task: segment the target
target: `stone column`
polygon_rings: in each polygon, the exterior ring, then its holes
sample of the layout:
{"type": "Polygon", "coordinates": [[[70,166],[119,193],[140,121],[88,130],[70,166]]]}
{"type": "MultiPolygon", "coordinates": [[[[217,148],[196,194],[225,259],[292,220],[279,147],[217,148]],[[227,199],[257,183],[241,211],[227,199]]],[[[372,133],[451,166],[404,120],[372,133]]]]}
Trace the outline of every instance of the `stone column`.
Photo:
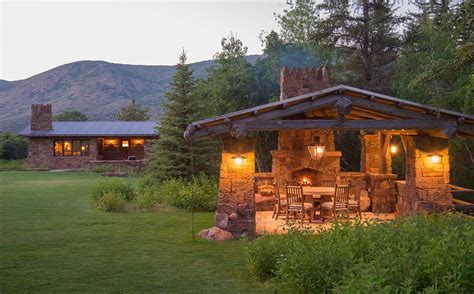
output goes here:
{"type": "Polygon", "coordinates": [[[403,197],[399,201],[400,214],[407,214],[414,211],[433,210],[445,210],[452,205],[452,196],[449,192],[449,183],[450,179],[449,166],[449,157],[448,140],[419,135],[417,136],[403,136],[406,148],[406,182],[405,193],[399,196],[403,197]],[[432,159],[435,155],[439,158],[439,162],[433,162],[432,159]]]}
{"type": "Polygon", "coordinates": [[[222,155],[220,168],[219,191],[219,196],[216,217],[215,226],[231,233],[234,237],[247,236],[251,237],[255,235],[255,196],[254,185],[255,163],[255,141],[252,137],[241,140],[226,136],[221,138],[222,142],[222,155]],[[240,164],[236,163],[235,156],[241,156],[243,159],[240,164]]]}

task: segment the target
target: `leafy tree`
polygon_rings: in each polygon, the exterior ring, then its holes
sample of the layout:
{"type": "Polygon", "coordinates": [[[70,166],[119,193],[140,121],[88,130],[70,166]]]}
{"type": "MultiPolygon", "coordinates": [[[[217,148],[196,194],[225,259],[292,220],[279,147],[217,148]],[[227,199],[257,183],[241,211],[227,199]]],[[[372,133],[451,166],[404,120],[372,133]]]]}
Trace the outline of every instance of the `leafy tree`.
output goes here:
{"type": "Polygon", "coordinates": [[[209,69],[209,76],[207,82],[200,84],[206,89],[200,89],[200,93],[202,93],[209,106],[210,112],[215,115],[226,113],[249,107],[259,103],[254,95],[253,91],[256,87],[251,72],[251,65],[244,59],[247,52],[247,47],[243,46],[242,41],[232,35],[221,40],[222,51],[216,53],[214,57],[217,64],[215,67],[209,69]]]}
{"type": "Polygon", "coordinates": [[[320,4],[313,4],[309,1],[297,0],[295,9],[288,11],[278,17],[282,30],[282,34],[288,41],[308,44],[324,55],[332,52],[335,68],[335,77],[341,82],[376,91],[387,93],[391,92],[390,79],[392,72],[392,64],[397,56],[397,51],[400,45],[400,40],[397,30],[404,18],[396,15],[392,4],[387,1],[380,0],[370,1],[325,0],[320,4]],[[318,17],[320,15],[328,15],[324,18],[318,17]]]}
{"type": "Polygon", "coordinates": [[[150,119],[149,110],[148,108],[144,108],[133,99],[128,105],[121,108],[117,115],[117,119],[123,121],[145,121],[150,119]]]}
{"type": "MultiPolygon", "coordinates": [[[[447,1],[435,2],[433,1],[427,4],[419,4],[420,13],[411,15],[401,56],[397,59],[394,78],[394,87],[398,96],[405,99],[412,100],[467,113],[474,113],[474,78],[472,74],[474,70],[474,45],[472,20],[473,16],[472,1],[467,1],[459,5],[451,4],[447,1]]],[[[474,148],[474,139],[456,138],[451,141],[450,150],[451,181],[461,186],[474,188],[472,177],[474,173],[474,159],[472,155],[474,148]]]]}
{"type": "Polygon", "coordinates": [[[151,159],[148,165],[148,173],[155,178],[159,180],[164,180],[172,178],[180,178],[189,179],[191,176],[191,165],[192,155],[194,159],[195,172],[215,173],[216,167],[216,161],[211,156],[218,153],[212,149],[216,147],[210,139],[205,139],[193,142],[192,146],[184,140],[183,133],[187,126],[192,122],[202,117],[202,113],[204,112],[202,103],[196,99],[194,92],[196,88],[196,84],[193,78],[193,74],[186,63],[187,56],[183,50],[179,58],[179,62],[176,67],[176,72],[170,84],[171,88],[165,95],[165,99],[162,104],[163,114],[158,131],[161,137],[155,141],[153,145],[153,151],[151,159]]]}
{"type": "Polygon", "coordinates": [[[0,159],[10,160],[23,159],[27,157],[28,153],[28,141],[24,138],[16,135],[16,134],[8,132],[3,132],[5,133],[0,134],[0,159]]]}
{"type": "Polygon", "coordinates": [[[79,111],[75,110],[67,110],[57,115],[53,116],[53,121],[87,121],[88,119],[88,117],[84,114],[79,111]]]}

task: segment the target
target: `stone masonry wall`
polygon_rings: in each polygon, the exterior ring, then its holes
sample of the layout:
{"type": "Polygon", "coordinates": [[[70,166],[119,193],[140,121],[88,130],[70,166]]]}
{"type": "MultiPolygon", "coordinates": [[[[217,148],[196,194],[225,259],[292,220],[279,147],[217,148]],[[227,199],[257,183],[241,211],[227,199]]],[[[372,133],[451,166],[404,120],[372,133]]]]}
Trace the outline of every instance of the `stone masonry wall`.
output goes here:
{"type": "Polygon", "coordinates": [[[321,185],[323,180],[336,180],[340,172],[340,159],[341,153],[335,150],[334,137],[333,132],[328,130],[303,130],[301,131],[279,131],[278,150],[272,151],[272,172],[275,179],[279,185],[281,193],[285,193],[285,185],[287,181],[292,180],[296,171],[306,170],[310,169],[316,172],[316,182],[310,184],[317,185],[321,185]],[[319,136],[320,144],[327,147],[323,156],[320,160],[313,160],[308,151],[307,146],[313,144],[313,136],[319,136]]]}
{"type": "Polygon", "coordinates": [[[29,149],[27,162],[30,167],[46,167],[52,169],[75,169],[86,168],[88,161],[95,159],[96,149],[96,142],[95,138],[89,138],[89,156],[65,157],[54,157],[54,138],[30,138],[29,143],[29,149]]]}
{"type": "Polygon", "coordinates": [[[222,154],[220,170],[219,189],[218,203],[216,215],[215,226],[231,233],[234,237],[255,235],[255,198],[254,185],[255,163],[255,140],[251,138],[240,140],[227,136],[221,138],[222,142],[222,154]],[[233,158],[239,155],[245,157],[239,166],[233,158]]]}
{"type": "Polygon", "coordinates": [[[32,105],[31,106],[31,127],[30,127],[32,131],[45,131],[52,130],[52,105],[50,104],[42,105],[44,104],[34,104],[32,105]]]}
{"type": "Polygon", "coordinates": [[[433,210],[447,210],[452,204],[452,196],[449,192],[449,183],[450,179],[449,174],[449,157],[448,140],[419,135],[417,136],[403,136],[407,150],[406,158],[406,183],[403,189],[405,190],[398,202],[398,210],[401,215],[405,215],[414,211],[433,210]],[[440,156],[442,160],[438,163],[433,163],[430,158],[434,155],[440,156]]]}

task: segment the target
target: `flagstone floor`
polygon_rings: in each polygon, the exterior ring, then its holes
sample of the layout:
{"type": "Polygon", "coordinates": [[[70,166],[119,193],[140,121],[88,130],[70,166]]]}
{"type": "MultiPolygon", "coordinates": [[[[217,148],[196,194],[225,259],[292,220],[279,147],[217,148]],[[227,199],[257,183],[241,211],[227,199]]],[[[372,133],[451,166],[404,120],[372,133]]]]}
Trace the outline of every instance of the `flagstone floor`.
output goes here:
{"type": "MultiPolygon", "coordinates": [[[[257,235],[268,234],[282,234],[286,233],[285,219],[284,215],[279,216],[277,220],[272,218],[272,211],[256,211],[256,231],[257,235]]],[[[395,215],[394,213],[379,213],[365,212],[361,214],[363,220],[369,219],[373,219],[390,220],[394,219],[395,215]]],[[[320,228],[329,228],[333,225],[330,219],[325,222],[319,220],[309,223],[307,219],[304,223],[303,227],[309,227],[316,230],[320,228]]]]}

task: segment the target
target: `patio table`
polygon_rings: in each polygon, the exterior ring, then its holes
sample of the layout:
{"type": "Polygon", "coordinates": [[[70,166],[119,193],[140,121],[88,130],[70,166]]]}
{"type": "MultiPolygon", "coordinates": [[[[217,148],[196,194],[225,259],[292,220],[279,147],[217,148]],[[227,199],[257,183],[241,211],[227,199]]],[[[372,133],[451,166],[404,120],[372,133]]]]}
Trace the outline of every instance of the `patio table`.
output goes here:
{"type": "MultiPolygon", "coordinates": [[[[303,193],[305,196],[305,200],[313,201],[312,202],[315,207],[316,205],[314,204],[319,204],[319,208],[321,203],[325,198],[325,196],[334,196],[335,191],[335,187],[310,186],[303,186],[303,193]]],[[[320,207],[320,209],[320,218],[322,211],[320,207]]]]}

